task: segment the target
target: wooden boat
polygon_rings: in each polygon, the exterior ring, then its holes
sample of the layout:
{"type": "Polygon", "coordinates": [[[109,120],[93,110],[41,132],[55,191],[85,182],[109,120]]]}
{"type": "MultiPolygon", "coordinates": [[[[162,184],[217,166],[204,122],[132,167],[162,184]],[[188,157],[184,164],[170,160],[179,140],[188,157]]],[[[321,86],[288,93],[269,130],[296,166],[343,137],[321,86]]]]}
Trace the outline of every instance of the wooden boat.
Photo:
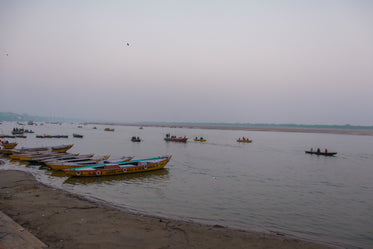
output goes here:
{"type": "Polygon", "coordinates": [[[182,137],[170,136],[170,134],[166,134],[166,137],[164,139],[165,141],[170,142],[170,141],[173,142],[181,142],[186,143],[188,139],[187,137],[182,137]]]}
{"type": "Polygon", "coordinates": [[[2,143],[0,144],[3,148],[4,149],[11,149],[15,148],[18,144],[19,143],[2,143]]]}
{"type": "Polygon", "coordinates": [[[118,175],[132,173],[136,173],[157,170],[163,168],[168,163],[172,156],[166,156],[160,157],[129,161],[125,162],[117,163],[99,164],[90,166],[62,170],[68,175],[71,176],[95,176],[114,175],[118,175]]]}
{"type": "Polygon", "coordinates": [[[23,135],[0,135],[0,138],[27,138],[27,136],[23,135]]]}
{"type": "Polygon", "coordinates": [[[73,132],[73,137],[78,138],[83,138],[83,135],[78,134],[74,133],[73,132]]]}
{"type": "Polygon", "coordinates": [[[95,165],[100,164],[119,163],[125,162],[130,160],[134,158],[132,157],[124,157],[126,156],[116,159],[109,159],[105,157],[104,157],[100,159],[90,159],[86,161],[77,162],[63,163],[62,163],[58,165],[57,164],[53,165],[49,165],[52,169],[57,170],[69,169],[82,167],[95,165]]]}
{"type": "Polygon", "coordinates": [[[194,141],[201,142],[206,142],[207,140],[201,137],[199,138],[196,137],[194,140],[194,141]]]}
{"type": "Polygon", "coordinates": [[[23,154],[28,153],[47,152],[54,152],[63,153],[70,149],[73,145],[73,144],[69,145],[52,146],[44,147],[26,148],[22,147],[21,149],[2,149],[1,148],[0,153],[5,154],[23,154]]]}
{"type": "Polygon", "coordinates": [[[24,130],[22,127],[21,129],[17,128],[13,128],[12,133],[14,135],[20,135],[24,134],[24,130]]]}
{"type": "Polygon", "coordinates": [[[109,131],[114,132],[116,130],[113,128],[105,128],[104,131],[109,131]]]}
{"type": "Polygon", "coordinates": [[[235,141],[242,143],[252,143],[252,140],[246,139],[238,139],[235,141]]]}
{"type": "Polygon", "coordinates": [[[43,161],[54,160],[63,160],[77,158],[75,157],[79,156],[79,153],[72,154],[62,153],[57,153],[51,152],[53,153],[43,153],[43,155],[38,155],[32,158],[25,160],[31,163],[43,163],[43,161]]]}
{"type": "Polygon", "coordinates": [[[51,151],[54,152],[63,153],[67,151],[68,150],[73,147],[73,144],[69,145],[67,145],[53,146],[51,147],[51,151]]]}
{"type": "Polygon", "coordinates": [[[313,151],[305,151],[305,153],[310,154],[320,155],[327,156],[334,156],[338,153],[336,152],[329,152],[313,151]]]}
{"type": "Polygon", "coordinates": [[[133,136],[131,139],[132,142],[141,142],[142,140],[138,137],[133,136]]]}
{"type": "Polygon", "coordinates": [[[9,155],[9,158],[13,159],[22,160],[26,160],[39,157],[43,157],[51,153],[50,151],[40,151],[42,152],[26,153],[15,153],[11,155],[9,155]]]}
{"type": "Polygon", "coordinates": [[[52,135],[52,138],[68,138],[68,135],[52,135]]]}
{"type": "Polygon", "coordinates": [[[75,162],[79,162],[88,160],[94,156],[94,154],[87,154],[83,155],[80,155],[73,158],[61,159],[44,160],[42,161],[45,165],[49,166],[51,165],[55,165],[64,163],[75,162]]]}

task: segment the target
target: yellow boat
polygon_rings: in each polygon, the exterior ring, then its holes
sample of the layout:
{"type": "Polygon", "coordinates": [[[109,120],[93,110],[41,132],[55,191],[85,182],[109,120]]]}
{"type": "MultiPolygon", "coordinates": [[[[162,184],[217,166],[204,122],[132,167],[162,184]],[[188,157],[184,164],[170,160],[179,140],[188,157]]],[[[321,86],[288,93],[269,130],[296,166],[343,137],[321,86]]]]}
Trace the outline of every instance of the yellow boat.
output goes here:
{"type": "Polygon", "coordinates": [[[208,140],[201,138],[202,139],[195,138],[194,141],[202,142],[206,142],[208,140]]]}
{"type": "Polygon", "coordinates": [[[235,141],[242,143],[252,143],[252,140],[250,140],[246,139],[248,140],[238,139],[235,141]]]}
{"type": "Polygon", "coordinates": [[[51,151],[54,152],[63,153],[67,151],[68,150],[73,147],[73,144],[69,145],[67,145],[55,146],[51,147],[51,151]]]}
{"type": "Polygon", "coordinates": [[[0,150],[0,153],[9,154],[22,154],[31,153],[50,152],[54,152],[63,153],[70,149],[73,145],[73,144],[69,145],[64,145],[56,146],[42,147],[30,148],[12,149],[4,150],[6,149],[0,150]]]}
{"type": "Polygon", "coordinates": [[[15,148],[18,144],[19,143],[6,143],[8,144],[3,143],[1,144],[0,144],[3,148],[4,149],[11,149],[15,148]]]}
{"type": "Polygon", "coordinates": [[[113,128],[105,128],[104,131],[110,131],[114,132],[116,130],[113,128]]]}
{"type": "Polygon", "coordinates": [[[172,156],[165,156],[154,158],[145,159],[128,161],[127,162],[115,163],[101,164],[84,167],[63,170],[67,175],[72,176],[96,176],[115,175],[119,175],[123,174],[144,172],[157,170],[163,168],[168,163],[172,156]]]}
{"type": "Polygon", "coordinates": [[[39,152],[41,153],[36,153],[20,154],[13,154],[8,156],[12,159],[15,159],[23,161],[29,160],[35,158],[44,157],[51,154],[50,152],[39,152]]]}

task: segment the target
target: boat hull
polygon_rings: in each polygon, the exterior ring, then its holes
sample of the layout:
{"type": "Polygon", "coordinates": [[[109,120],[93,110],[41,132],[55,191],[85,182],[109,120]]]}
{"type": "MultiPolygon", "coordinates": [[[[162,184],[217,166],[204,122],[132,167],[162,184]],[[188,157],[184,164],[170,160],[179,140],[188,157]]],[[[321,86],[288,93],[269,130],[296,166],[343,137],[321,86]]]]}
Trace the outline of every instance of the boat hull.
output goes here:
{"type": "Polygon", "coordinates": [[[1,144],[1,146],[5,149],[11,149],[15,148],[18,144],[19,143],[10,143],[6,144],[1,144]]]}
{"type": "Polygon", "coordinates": [[[170,142],[179,142],[186,143],[188,138],[164,138],[165,141],[170,142]]]}
{"type": "Polygon", "coordinates": [[[194,139],[194,141],[201,142],[206,142],[208,140],[204,139],[194,139]]]}
{"type": "Polygon", "coordinates": [[[338,153],[336,152],[325,152],[309,151],[305,151],[305,153],[310,154],[318,155],[329,156],[334,156],[338,153]]]}
{"type": "Polygon", "coordinates": [[[235,141],[238,141],[236,142],[245,143],[252,143],[252,140],[243,140],[239,139],[235,141]]]}
{"type": "Polygon", "coordinates": [[[71,169],[64,170],[65,173],[70,176],[103,176],[118,175],[136,173],[151,171],[158,170],[164,168],[171,158],[173,156],[165,156],[159,161],[154,163],[150,163],[145,165],[131,165],[132,162],[138,161],[142,161],[146,162],[146,160],[142,160],[128,161],[128,165],[124,167],[120,167],[118,163],[106,164],[102,167],[97,167],[93,169],[90,167],[86,167],[71,169]]]}

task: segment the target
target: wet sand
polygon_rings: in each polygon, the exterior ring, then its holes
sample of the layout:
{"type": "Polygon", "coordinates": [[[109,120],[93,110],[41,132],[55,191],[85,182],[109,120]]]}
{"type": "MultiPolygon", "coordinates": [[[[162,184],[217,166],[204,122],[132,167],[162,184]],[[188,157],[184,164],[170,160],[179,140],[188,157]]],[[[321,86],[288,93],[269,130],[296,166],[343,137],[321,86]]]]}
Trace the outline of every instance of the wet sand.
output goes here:
{"type": "Polygon", "coordinates": [[[219,226],[210,226],[132,213],[117,208],[103,202],[89,200],[82,196],[46,186],[36,181],[33,176],[25,172],[9,170],[0,170],[0,210],[34,235],[51,248],[103,248],[107,249],[114,248],[133,248],[137,249],[152,248],[173,248],[177,249],[186,248],[194,248],[198,249],[209,248],[219,249],[234,248],[264,248],[268,249],[273,248],[280,249],[285,248],[314,249],[333,248],[337,247],[318,244],[310,241],[297,239],[281,233],[267,233],[251,232],[231,229],[219,226]]]}
{"type": "Polygon", "coordinates": [[[322,133],[335,134],[358,135],[364,135],[373,136],[373,129],[348,129],[326,128],[315,128],[293,127],[277,127],[265,126],[267,127],[259,126],[235,126],[213,125],[179,125],[157,124],[115,124],[117,125],[145,127],[160,127],[179,128],[202,129],[232,130],[252,131],[275,132],[285,132],[308,133],[322,133]]]}

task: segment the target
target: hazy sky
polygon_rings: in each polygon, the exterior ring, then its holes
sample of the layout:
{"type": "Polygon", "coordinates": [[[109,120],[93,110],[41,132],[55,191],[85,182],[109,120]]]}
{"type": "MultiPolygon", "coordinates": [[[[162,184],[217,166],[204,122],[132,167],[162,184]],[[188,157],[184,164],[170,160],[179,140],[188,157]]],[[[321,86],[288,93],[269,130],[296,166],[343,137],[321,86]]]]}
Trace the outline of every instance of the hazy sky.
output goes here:
{"type": "Polygon", "coordinates": [[[287,123],[310,124],[340,124],[373,125],[373,1],[353,0],[297,0],[219,1],[215,0],[137,1],[46,0],[34,1],[0,0],[0,111],[35,115],[130,122],[141,121],[287,123]]]}

